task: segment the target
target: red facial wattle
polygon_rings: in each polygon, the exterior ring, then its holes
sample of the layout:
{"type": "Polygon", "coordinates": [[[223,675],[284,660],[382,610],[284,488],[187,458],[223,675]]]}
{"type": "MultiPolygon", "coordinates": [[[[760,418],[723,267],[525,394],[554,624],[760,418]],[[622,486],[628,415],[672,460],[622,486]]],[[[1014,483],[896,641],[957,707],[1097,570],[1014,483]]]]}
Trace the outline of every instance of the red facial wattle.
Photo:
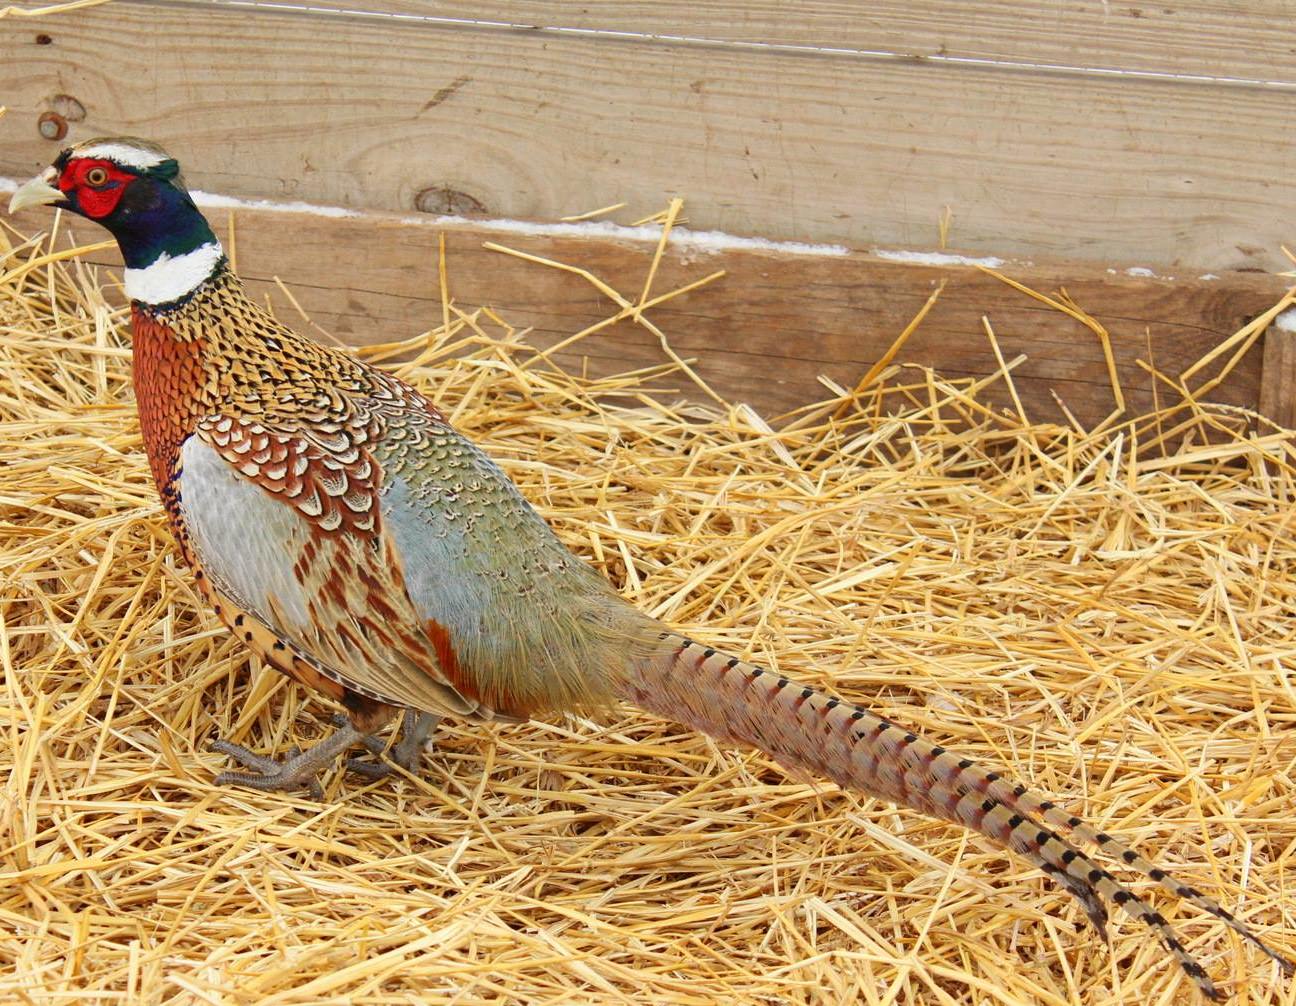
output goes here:
{"type": "Polygon", "coordinates": [[[74,199],[76,207],[87,216],[96,219],[101,219],[111,214],[116,208],[127,187],[136,176],[122,169],[110,161],[97,159],[73,160],[67,165],[58,180],[58,186],[70,199],[74,199]]]}

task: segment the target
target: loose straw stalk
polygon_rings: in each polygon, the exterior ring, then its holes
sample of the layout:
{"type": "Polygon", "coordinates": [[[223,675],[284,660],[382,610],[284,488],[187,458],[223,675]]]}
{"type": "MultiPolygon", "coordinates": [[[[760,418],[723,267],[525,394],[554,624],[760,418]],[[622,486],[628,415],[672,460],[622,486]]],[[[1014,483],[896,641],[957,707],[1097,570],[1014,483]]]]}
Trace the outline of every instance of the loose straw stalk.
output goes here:
{"type": "MultiPolygon", "coordinates": [[[[199,602],[166,534],[144,463],[131,397],[122,312],[106,304],[96,276],[65,258],[15,243],[0,264],[0,723],[0,1000],[42,1003],[617,1003],[1130,1004],[1190,1002],[1180,974],[1137,926],[1116,926],[1110,948],[1075,923],[1075,906],[1020,862],[957,830],[784,773],[769,761],[627,709],[608,718],[485,728],[446,723],[419,779],[375,784],[334,776],[325,803],[210,786],[223,761],[205,749],[216,734],[280,753],[327,730],[327,707],[256,666],[199,602]]],[[[648,609],[719,645],[840,692],[981,759],[1007,765],[1242,912],[1281,950],[1295,946],[1286,861],[1296,844],[1293,783],[1296,641],[1296,486],[1283,433],[1221,438],[1217,414],[1202,404],[1099,434],[1001,420],[978,396],[1016,363],[978,385],[885,361],[854,388],[779,431],[747,409],[673,409],[663,388],[688,386],[681,364],[596,380],[565,373],[490,312],[452,304],[453,268],[434,332],[371,355],[414,354],[403,370],[499,460],[570,544],[648,609]],[[1139,429],[1163,430],[1162,453],[1145,459],[1133,444],[1139,429]]],[[[1246,1003],[1293,1003],[1268,966],[1194,912],[1162,904],[1204,964],[1246,1003]]],[[[640,323],[660,298],[645,281],[636,300],[616,295],[617,316],[640,323]]]]}

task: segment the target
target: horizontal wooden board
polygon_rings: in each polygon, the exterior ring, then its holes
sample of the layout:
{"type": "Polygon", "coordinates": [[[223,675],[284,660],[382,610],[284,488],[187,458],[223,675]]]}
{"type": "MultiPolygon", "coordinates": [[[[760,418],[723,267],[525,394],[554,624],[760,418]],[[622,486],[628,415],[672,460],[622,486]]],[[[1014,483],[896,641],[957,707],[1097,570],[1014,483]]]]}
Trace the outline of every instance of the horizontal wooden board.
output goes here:
{"type": "Polygon", "coordinates": [[[150,135],[175,149],[196,187],[250,197],[288,198],[382,210],[410,210],[423,192],[433,205],[480,209],[492,216],[550,219],[625,200],[629,217],[658,210],[667,195],[684,194],[693,225],[767,237],[901,247],[933,246],[944,206],[953,209],[952,246],[977,253],[1087,259],[1120,267],[1143,264],[1181,276],[1233,268],[1278,268],[1296,216],[1296,146],[1274,141],[1296,128],[1296,104],[1288,90],[1100,77],[720,46],[664,45],[529,32],[459,29],[381,18],[337,18],[263,9],[121,2],[41,21],[8,21],[0,88],[10,113],[0,121],[0,174],[25,175],[48,161],[59,145],[37,136],[37,117],[62,93],[84,105],[85,119],[71,124],[70,138],[124,132],[150,135]]]}
{"type": "MultiPolygon", "coordinates": [[[[981,319],[990,319],[1005,357],[1029,356],[1013,374],[1022,402],[1032,418],[1065,421],[1054,394],[1088,427],[1112,411],[1114,400],[1100,343],[1086,327],[969,266],[940,267],[892,261],[861,253],[838,256],[793,255],[775,250],[732,250],[710,253],[670,246],[652,289],[662,293],[723,268],[724,278],[648,311],[678,354],[698,360],[697,372],[720,393],[773,415],[825,397],[819,375],[852,387],[884,353],[942,280],[948,286],[896,362],[932,365],[949,376],[989,375],[999,368],[981,319]]],[[[515,326],[534,328],[535,342],[546,347],[615,313],[616,305],[579,276],[488,250],[489,241],[591,270],[634,301],[642,289],[655,248],[649,243],[596,235],[556,237],[503,231],[470,225],[442,228],[387,218],[342,218],[241,209],[234,214],[238,265],[259,297],[269,294],[287,321],[298,318],[273,282],[282,278],[315,322],[343,340],[361,344],[408,338],[439,323],[442,317],[437,269],[437,235],[446,235],[449,287],[455,302],[467,308],[488,304],[515,326]]],[[[1231,274],[1217,281],[1166,281],[1117,275],[1090,266],[1006,266],[1011,276],[1042,292],[1061,286],[1111,331],[1118,374],[1131,415],[1153,406],[1152,379],[1136,362],[1149,359],[1163,372],[1174,376],[1280,297],[1283,281],[1255,274],[1231,274]]],[[[626,320],[555,355],[563,365],[604,374],[668,361],[655,334],[626,320]]],[[[1258,344],[1210,398],[1253,408],[1260,401],[1264,348],[1258,344]]],[[[694,400],[702,394],[682,376],[665,385],[694,400]]],[[[48,226],[48,216],[33,211],[20,216],[20,227],[48,226]]],[[[75,233],[84,240],[99,236],[94,228],[78,222],[75,233]]],[[[1012,399],[1001,384],[990,397],[1005,407],[1012,399]]],[[[228,214],[212,212],[218,231],[227,232],[228,214]]]]}
{"type": "Polygon", "coordinates": [[[1281,329],[1276,326],[1266,335],[1262,365],[1262,381],[1259,408],[1263,414],[1279,425],[1289,429],[1296,429],[1296,332],[1281,329]]]}
{"type": "Polygon", "coordinates": [[[1285,26],[1293,11],[1288,0],[1187,0],[1173,4],[1080,2],[1073,0],[883,0],[862,4],[848,0],[713,0],[707,2],[607,0],[575,4],[552,0],[451,0],[430,5],[422,0],[308,0],[235,0],[240,8],[299,6],[356,16],[389,14],[452,26],[454,22],[564,34],[581,32],[669,44],[677,43],[820,48],[863,58],[916,58],[956,64],[969,60],[998,62],[1003,69],[1118,70],[1130,76],[1172,74],[1189,80],[1212,77],[1238,84],[1287,84],[1296,90],[1296,38],[1285,26]]]}

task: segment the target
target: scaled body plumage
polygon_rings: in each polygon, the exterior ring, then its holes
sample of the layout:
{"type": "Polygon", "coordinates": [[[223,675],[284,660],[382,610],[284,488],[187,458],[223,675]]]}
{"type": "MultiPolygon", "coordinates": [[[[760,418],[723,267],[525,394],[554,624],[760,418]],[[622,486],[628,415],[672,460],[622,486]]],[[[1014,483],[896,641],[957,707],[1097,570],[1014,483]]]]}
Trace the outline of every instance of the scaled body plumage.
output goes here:
{"type": "Polygon", "coordinates": [[[267,663],[343,703],[350,716],[331,738],[281,764],[222,741],[218,747],[255,771],[226,773],[218,779],[268,789],[308,785],[340,755],[405,709],[399,761],[411,767],[424,732],[441,716],[518,719],[625,699],[728,740],[757,746],[790,765],[980,832],[1032,862],[1072,893],[1100,932],[1111,902],[1148,926],[1207,997],[1220,995],[1163,918],[1074,845],[1088,842],[1225,922],[1289,971],[1293,968],[1214,901],[1175,880],[1118,841],[1016,784],[859,707],[696,644],[637,611],[564,547],[497,466],[451,427],[432,403],[397,378],[293,333],[248,299],[182,184],[175,161],[151,143],[124,138],[92,141],[64,152],[49,171],[17,192],[10,207],[43,203],[62,206],[100,222],[117,237],[127,263],[134,335],[135,383],[144,442],[154,478],[182,553],[221,619],[267,663]]]}
{"type": "Polygon", "coordinates": [[[137,394],[146,449],[177,538],[222,617],[266,660],[307,684],[324,688],[347,705],[364,731],[377,729],[395,706],[476,719],[513,718],[609,702],[612,694],[602,645],[611,644],[627,609],[600,577],[572,557],[495,464],[448,425],[439,411],[416,390],[342,352],[308,341],[273,319],[245,296],[238,280],[225,266],[179,303],[133,306],[137,394]],[[273,639],[263,639],[248,618],[270,630],[273,639]]]}

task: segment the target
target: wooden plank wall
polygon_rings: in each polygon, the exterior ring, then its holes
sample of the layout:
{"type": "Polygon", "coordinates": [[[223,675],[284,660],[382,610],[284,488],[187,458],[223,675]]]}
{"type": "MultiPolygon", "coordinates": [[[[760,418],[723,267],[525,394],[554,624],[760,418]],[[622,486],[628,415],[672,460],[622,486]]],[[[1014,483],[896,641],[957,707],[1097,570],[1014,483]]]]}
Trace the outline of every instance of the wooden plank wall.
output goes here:
{"type": "MultiPolygon", "coordinates": [[[[1115,403],[1102,346],[1094,333],[1077,321],[1018,292],[975,267],[893,261],[863,252],[829,257],[749,248],[708,253],[672,245],[662,260],[652,292],[661,294],[724,269],[725,277],[646,312],[678,355],[697,360],[696,371],[718,394],[754,403],[769,416],[827,396],[820,374],[851,388],[884,353],[942,281],[946,289],[897,359],[935,367],[950,377],[987,375],[999,367],[982,319],[990,318],[1004,358],[1029,355],[1012,373],[1024,409],[1034,418],[1067,422],[1055,394],[1087,429],[1107,418],[1115,403]]],[[[655,242],[611,237],[545,236],[468,223],[444,227],[381,214],[339,219],[304,213],[240,209],[209,211],[219,235],[226,240],[233,215],[239,269],[258,298],[269,295],[282,319],[307,331],[275,282],[282,279],[316,324],[336,338],[358,344],[409,338],[440,323],[442,315],[437,268],[438,237],[445,235],[450,294],[465,310],[488,304],[542,347],[550,346],[616,313],[618,306],[577,276],[486,248],[489,242],[588,269],[635,302],[654,257],[655,242]]],[[[1061,286],[1109,330],[1129,416],[1178,399],[1171,389],[1157,383],[1137,361],[1145,359],[1173,378],[1281,296],[1282,284],[1260,274],[1233,274],[1228,281],[1169,281],[1117,275],[1081,263],[1005,267],[1011,276],[1041,292],[1061,286]]],[[[600,375],[668,362],[655,334],[625,320],[554,355],[556,363],[600,375]]],[[[1263,346],[1256,345],[1210,398],[1253,408],[1262,394],[1263,346]]],[[[666,397],[704,398],[682,375],[657,383],[666,397]]],[[[49,225],[49,213],[28,210],[16,222],[29,233],[49,225]]],[[[1015,408],[1008,388],[999,382],[983,398],[1003,408],[1015,408]]],[[[82,242],[99,237],[96,228],[77,222],[74,233],[82,242]]],[[[116,253],[101,252],[91,259],[119,269],[116,253]]],[[[1217,371],[1212,367],[1190,382],[1197,388],[1217,371]]]]}
{"type": "MultiPolygon", "coordinates": [[[[1152,405],[1151,380],[1135,361],[1149,358],[1172,375],[1276,300],[1285,285],[1280,243],[1296,244],[1296,50],[1287,0],[1186,0],[1173,6],[1050,0],[923,0],[861,4],[823,0],[680,3],[371,0],[360,14],[345,0],[293,4],[121,0],[46,20],[0,20],[0,176],[25,177],[47,163],[63,143],[105,133],[140,133],[166,142],[182,160],[191,186],[224,194],[406,213],[418,208],[546,220],[625,200],[621,221],[655,212],[674,194],[686,195],[688,226],[777,239],[843,243],[856,251],[836,258],[736,252],[700,263],[673,252],[664,284],[717,267],[730,271],[724,282],[663,307],[658,313],[678,352],[703,358],[702,373],[718,389],[776,413],[818,396],[820,372],[851,385],[884,350],[941,278],[951,285],[902,358],[962,375],[997,369],[980,318],[990,316],[1007,355],[1030,354],[1017,379],[1028,411],[1060,420],[1055,391],[1086,425],[1111,410],[1110,387],[1098,347],[1086,329],[972,269],[900,265],[867,249],[936,247],[942,210],[952,211],[951,250],[1016,258],[1008,271],[1041,290],[1063,286],[1112,330],[1122,384],[1134,410],[1152,405]],[[41,139],[37,119],[50,110],[73,113],[66,140],[41,139]],[[1162,279],[1126,275],[1128,266],[1150,266],[1162,279]]],[[[240,261],[262,290],[279,275],[323,326],[356,342],[409,336],[436,320],[432,229],[381,218],[360,221],[240,211],[240,261]]],[[[448,227],[456,294],[463,304],[489,303],[551,343],[606,315],[610,306],[580,282],[482,249],[490,234],[466,224],[448,227]]],[[[1295,419],[1296,352],[1273,334],[1213,397],[1295,419]]],[[[620,287],[637,289],[649,249],[619,240],[513,237],[514,245],[591,266],[620,287]]],[[[663,359],[650,334],[623,324],[564,356],[564,363],[606,369],[663,359]]]]}
{"type": "Polygon", "coordinates": [[[699,227],[784,239],[904,247],[933,246],[944,206],[952,208],[951,246],[980,254],[1087,259],[1178,274],[1283,266],[1278,243],[1291,240],[1296,208],[1296,47],[1289,0],[1185,0],[1172,5],[1064,0],[917,0],[911,3],[777,2],[450,2],[319,0],[300,4],[121,1],[46,21],[5,20],[0,92],[11,113],[0,122],[0,174],[21,175],[47,161],[56,144],[37,135],[37,117],[64,93],[85,108],[70,137],[122,131],[147,134],[176,148],[197,187],[240,196],[294,199],[397,212],[440,202],[505,217],[551,219],[623,200],[645,215],[676,192],[689,198],[689,219],[699,227]],[[372,15],[326,12],[329,7],[372,7],[372,15]]]}

